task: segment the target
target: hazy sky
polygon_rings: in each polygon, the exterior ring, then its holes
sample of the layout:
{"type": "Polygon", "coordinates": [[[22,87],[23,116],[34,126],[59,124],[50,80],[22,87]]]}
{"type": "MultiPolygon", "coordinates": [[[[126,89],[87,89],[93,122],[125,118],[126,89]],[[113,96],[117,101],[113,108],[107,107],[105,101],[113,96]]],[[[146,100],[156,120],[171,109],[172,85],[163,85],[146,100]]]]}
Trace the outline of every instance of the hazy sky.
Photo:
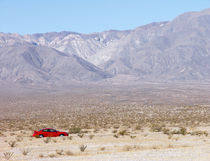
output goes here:
{"type": "Polygon", "coordinates": [[[61,31],[71,31],[85,33],[97,32],[112,29],[122,30],[129,29],[156,21],[162,21],[171,20],[180,14],[189,11],[199,11],[210,7],[210,0],[0,0],[0,32],[14,32],[23,34],[30,33],[61,31]]]}

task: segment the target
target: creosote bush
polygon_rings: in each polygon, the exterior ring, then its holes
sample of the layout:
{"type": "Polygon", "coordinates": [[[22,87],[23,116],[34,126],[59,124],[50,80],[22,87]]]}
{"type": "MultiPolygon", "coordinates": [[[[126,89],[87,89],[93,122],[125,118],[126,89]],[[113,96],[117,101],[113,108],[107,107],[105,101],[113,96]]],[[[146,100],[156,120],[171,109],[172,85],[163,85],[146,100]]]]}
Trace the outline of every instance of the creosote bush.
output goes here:
{"type": "Polygon", "coordinates": [[[69,129],[69,134],[75,134],[80,133],[82,129],[78,127],[73,127],[69,129]]]}

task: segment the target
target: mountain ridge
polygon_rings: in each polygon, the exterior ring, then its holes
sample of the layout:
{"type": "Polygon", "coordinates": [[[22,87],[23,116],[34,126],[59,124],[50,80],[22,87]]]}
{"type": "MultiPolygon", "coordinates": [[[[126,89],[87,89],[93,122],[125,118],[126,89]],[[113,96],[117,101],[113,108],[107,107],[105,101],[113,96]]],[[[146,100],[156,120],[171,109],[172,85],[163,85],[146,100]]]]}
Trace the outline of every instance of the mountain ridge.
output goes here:
{"type": "Polygon", "coordinates": [[[155,22],[141,26],[131,30],[120,31],[116,30],[111,30],[97,33],[85,34],[65,31],[61,32],[53,32],[22,35],[16,34],[10,34],[0,33],[0,80],[11,80],[15,81],[20,80],[20,74],[24,78],[24,82],[29,84],[34,82],[41,83],[67,83],[73,80],[80,81],[98,81],[113,77],[120,75],[126,75],[132,77],[138,77],[139,80],[148,81],[210,81],[210,8],[199,12],[190,12],[179,15],[173,21],[155,22]],[[18,53],[18,50],[22,51],[25,46],[27,51],[18,53]],[[12,55],[12,58],[7,57],[6,52],[12,55]],[[22,60],[18,59],[16,54],[21,55],[22,60]],[[14,64],[9,66],[8,71],[8,64],[14,64]]]}

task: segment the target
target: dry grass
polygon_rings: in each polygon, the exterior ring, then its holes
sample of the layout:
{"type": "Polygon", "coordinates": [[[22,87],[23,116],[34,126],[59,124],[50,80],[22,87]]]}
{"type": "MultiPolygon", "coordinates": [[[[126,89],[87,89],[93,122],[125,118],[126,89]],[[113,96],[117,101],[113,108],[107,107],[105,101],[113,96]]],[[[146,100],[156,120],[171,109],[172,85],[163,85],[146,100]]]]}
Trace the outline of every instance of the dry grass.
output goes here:
{"type": "Polygon", "coordinates": [[[10,160],[11,157],[12,159],[12,157],[14,153],[15,152],[4,152],[6,153],[2,153],[4,154],[4,158],[7,160],[10,160]]]}
{"type": "Polygon", "coordinates": [[[22,149],[21,151],[24,156],[28,155],[28,154],[31,150],[27,148],[26,149],[22,149]]]}

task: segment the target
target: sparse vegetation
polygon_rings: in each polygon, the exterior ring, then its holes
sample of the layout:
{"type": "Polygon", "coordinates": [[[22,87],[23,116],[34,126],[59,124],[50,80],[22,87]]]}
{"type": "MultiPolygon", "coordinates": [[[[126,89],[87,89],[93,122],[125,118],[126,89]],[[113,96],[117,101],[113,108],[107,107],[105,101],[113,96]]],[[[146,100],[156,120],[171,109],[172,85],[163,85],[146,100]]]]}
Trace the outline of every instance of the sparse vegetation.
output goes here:
{"type": "Polygon", "coordinates": [[[199,130],[200,131],[194,131],[189,134],[193,135],[202,136],[202,135],[207,137],[208,136],[208,132],[207,131],[203,131],[199,130]]]}
{"type": "MultiPolygon", "coordinates": [[[[36,141],[38,146],[42,149],[45,147],[52,147],[45,144],[52,142],[53,148],[42,153],[35,151],[35,156],[42,158],[57,157],[77,155],[85,156],[91,154],[109,154],[110,151],[117,151],[121,152],[138,151],[144,149],[156,149],[156,150],[169,148],[171,149],[179,147],[190,146],[180,143],[182,141],[174,142],[189,137],[196,139],[202,139],[205,144],[209,143],[208,131],[205,131],[206,125],[208,125],[210,121],[209,115],[210,113],[210,106],[195,106],[151,105],[147,105],[124,103],[114,103],[110,102],[106,103],[99,103],[90,101],[86,102],[74,103],[64,100],[63,102],[46,104],[46,108],[34,102],[33,106],[27,103],[27,108],[14,108],[17,110],[11,120],[9,113],[2,115],[5,119],[0,120],[0,127],[5,130],[7,130],[8,136],[4,137],[2,142],[7,145],[9,145],[2,154],[7,150],[17,146],[21,148],[25,144],[33,143],[36,141]],[[54,127],[58,129],[69,131],[71,136],[51,138],[46,138],[36,139],[30,135],[32,131],[46,127],[54,127]],[[154,135],[160,135],[161,139],[167,141],[163,145],[154,143],[146,146],[134,145],[137,141],[142,140],[142,142],[149,140],[153,140],[154,135]],[[87,149],[87,145],[91,144],[94,141],[98,142],[105,137],[112,143],[117,144],[112,147],[102,144],[95,148],[91,146],[87,149]],[[65,149],[59,145],[64,144],[73,145],[72,151],[65,149]],[[76,145],[77,150],[73,150],[76,145]],[[23,129],[27,129],[25,133],[23,129]]],[[[28,157],[30,157],[30,150],[29,152],[26,146],[21,152],[28,157]]]]}

